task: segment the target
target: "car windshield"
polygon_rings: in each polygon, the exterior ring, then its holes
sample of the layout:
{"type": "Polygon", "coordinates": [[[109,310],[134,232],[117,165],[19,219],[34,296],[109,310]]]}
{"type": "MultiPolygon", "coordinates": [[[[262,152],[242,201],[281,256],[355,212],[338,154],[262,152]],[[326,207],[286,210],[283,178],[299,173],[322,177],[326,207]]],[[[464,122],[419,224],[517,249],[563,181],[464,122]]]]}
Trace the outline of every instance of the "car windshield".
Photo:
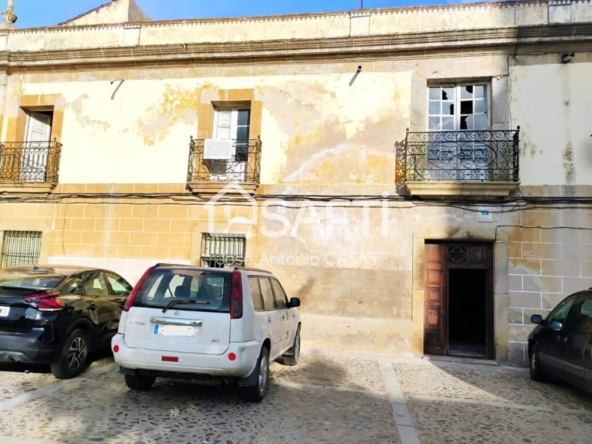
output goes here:
{"type": "Polygon", "coordinates": [[[158,308],[166,308],[172,301],[180,301],[174,304],[174,310],[229,312],[231,273],[186,269],[155,269],[146,280],[134,302],[134,306],[138,306],[158,308]]]}
{"type": "Polygon", "coordinates": [[[64,279],[64,276],[58,275],[37,274],[34,272],[29,273],[25,272],[11,272],[4,270],[0,270],[0,287],[14,287],[21,288],[44,289],[51,289],[57,287],[60,282],[64,279]]]}

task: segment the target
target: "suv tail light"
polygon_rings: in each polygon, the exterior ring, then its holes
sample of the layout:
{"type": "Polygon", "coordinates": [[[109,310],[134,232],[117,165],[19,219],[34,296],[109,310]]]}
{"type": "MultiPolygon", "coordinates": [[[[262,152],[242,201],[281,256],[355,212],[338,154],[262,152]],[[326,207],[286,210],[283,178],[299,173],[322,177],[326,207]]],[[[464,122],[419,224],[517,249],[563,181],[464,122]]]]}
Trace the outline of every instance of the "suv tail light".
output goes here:
{"type": "Polygon", "coordinates": [[[135,300],[144,283],[147,279],[150,274],[156,267],[152,267],[148,268],[134,287],[131,292],[127,299],[123,308],[123,312],[128,312],[131,307],[132,307],[135,300]]]}
{"type": "Polygon", "coordinates": [[[58,311],[64,308],[66,303],[62,300],[56,298],[61,294],[57,291],[56,293],[44,294],[27,297],[25,299],[26,302],[37,302],[37,309],[40,311],[58,311]]]}
{"type": "Polygon", "coordinates": [[[243,312],[243,296],[241,275],[240,272],[235,270],[232,276],[231,296],[230,303],[230,313],[231,319],[238,319],[242,318],[243,312]]]}

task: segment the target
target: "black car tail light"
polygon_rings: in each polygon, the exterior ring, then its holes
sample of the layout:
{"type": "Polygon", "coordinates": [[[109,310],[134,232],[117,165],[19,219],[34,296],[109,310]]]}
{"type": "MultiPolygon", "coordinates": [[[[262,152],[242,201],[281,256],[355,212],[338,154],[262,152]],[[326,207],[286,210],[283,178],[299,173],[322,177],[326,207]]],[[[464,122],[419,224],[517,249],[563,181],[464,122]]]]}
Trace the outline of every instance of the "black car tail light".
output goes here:
{"type": "Polygon", "coordinates": [[[57,298],[61,293],[57,292],[55,293],[43,294],[26,297],[25,301],[29,303],[36,303],[37,310],[42,311],[48,311],[48,312],[61,310],[66,306],[63,300],[57,298]]]}

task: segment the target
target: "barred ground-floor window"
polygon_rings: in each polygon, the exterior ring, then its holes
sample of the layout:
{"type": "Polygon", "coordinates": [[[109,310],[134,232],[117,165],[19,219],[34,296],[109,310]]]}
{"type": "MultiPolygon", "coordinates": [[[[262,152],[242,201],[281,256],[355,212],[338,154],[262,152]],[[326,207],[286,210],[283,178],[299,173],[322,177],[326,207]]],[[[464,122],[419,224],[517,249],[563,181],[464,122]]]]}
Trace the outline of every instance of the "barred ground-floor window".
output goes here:
{"type": "Polygon", "coordinates": [[[245,262],[246,240],[245,235],[227,234],[220,234],[204,233],[202,237],[201,256],[201,266],[216,268],[231,268],[244,266],[245,262]]]}
{"type": "Polygon", "coordinates": [[[22,265],[33,265],[38,263],[40,255],[42,233],[37,231],[5,231],[2,238],[1,267],[6,267],[22,265]]]}

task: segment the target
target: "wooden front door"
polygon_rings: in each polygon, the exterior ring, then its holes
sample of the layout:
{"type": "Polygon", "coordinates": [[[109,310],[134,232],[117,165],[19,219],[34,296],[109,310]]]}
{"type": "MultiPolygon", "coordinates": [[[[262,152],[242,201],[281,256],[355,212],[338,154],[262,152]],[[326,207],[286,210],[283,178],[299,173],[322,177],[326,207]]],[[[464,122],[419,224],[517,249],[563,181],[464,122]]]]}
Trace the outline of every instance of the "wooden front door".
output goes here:
{"type": "Polygon", "coordinates": [[[486,352],[481,357],[493,358],[494,347],[493,318],[493,245],[489,243],[465,242],[431,242],[425,244],[424,307],[424,353],[435,355],[449,355],[450,303],[449,290],[450,270],[476,270],[485,276],[486,285],[480,291],[484,291],[483,298],[485,306],[486,338],[486,352]]]}

